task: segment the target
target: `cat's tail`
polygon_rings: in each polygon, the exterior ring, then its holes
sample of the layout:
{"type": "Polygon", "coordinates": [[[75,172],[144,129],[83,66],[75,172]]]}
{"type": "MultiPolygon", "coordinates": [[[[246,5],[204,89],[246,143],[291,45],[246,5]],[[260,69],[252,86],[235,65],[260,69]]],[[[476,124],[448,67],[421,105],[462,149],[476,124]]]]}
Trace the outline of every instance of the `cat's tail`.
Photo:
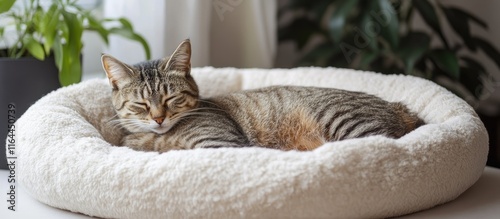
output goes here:
{"type": "Polygon", "coordinates": [[[396,103],[391,103],[391,105],[393,109],[400,118],[403,123],[405,127],[405,134],[410,132],[423,125],[425,125],[425,122],[417,116],[417,114],[412,112],[403,104],[399,102],[394,102],[396,103]]]}

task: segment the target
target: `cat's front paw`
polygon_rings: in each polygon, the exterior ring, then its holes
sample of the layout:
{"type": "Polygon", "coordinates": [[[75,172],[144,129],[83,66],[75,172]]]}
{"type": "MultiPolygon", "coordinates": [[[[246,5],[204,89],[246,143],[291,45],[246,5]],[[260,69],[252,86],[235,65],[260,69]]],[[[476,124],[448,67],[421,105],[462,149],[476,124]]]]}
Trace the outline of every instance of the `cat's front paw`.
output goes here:
{"type": "Polygon", "coordinates": [[[135,150],[142,151],[153,151],[154,149],[154,143],[155,135],[157,134],[151,133],[133,133],[126,136],[122,139],[121,144],[124,146],[126,146],[135,150]]]}

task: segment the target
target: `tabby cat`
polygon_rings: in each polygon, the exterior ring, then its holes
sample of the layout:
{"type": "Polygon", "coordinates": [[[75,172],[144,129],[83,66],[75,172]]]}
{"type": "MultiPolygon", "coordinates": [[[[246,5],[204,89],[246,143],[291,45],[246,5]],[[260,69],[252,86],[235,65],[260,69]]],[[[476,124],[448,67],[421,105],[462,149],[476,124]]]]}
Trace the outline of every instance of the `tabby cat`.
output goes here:
{"type": "Polygon", "coordinates": [[[137,150],[165,152],[171,150],[181,149],[254,146],[286,150],[311,150],[327,142],[376,135],[382,135],[392,138],[399,138],[424,123],[401,103],[390,103],[370,94],[335,89],[288,86],[277,86],[239,92],[208,98],[200,98],[196,82],[190,74],[191,45],[189,40],[184,40],[171,56],[160,60],[145,62],[130,66],[106,54],[102,56],[103,67],[112,86],[112,100],[118,119],[111,121],[116,125],[120,125],[130,133],[122,139],[122,144],[137,150]]]}

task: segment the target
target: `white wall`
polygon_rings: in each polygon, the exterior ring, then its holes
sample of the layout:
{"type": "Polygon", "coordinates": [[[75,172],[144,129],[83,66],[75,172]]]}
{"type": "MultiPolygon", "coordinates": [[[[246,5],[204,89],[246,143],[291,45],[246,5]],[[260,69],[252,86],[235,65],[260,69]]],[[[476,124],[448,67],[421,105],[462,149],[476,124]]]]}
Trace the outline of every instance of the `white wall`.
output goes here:
{"type": "MultiPolygon", "coordinates": [[[[83,56],[83,61],[82,65],[83,71],[82,76],[83,80],[96,77],[100,77],[104,78],[105,74],[102,69],[102,66],[100,62],[100,57],[102,53],[106,46],[104,42],[98,34],[94,32],[89,31],[85,31],[82,37],[83,44],[83,48],[82,52],[83,56]]],[[[92,12],[96,17],[101,18],[103,17],[103,11],[102,0],[97,0],[100,2],[97,6],[92,12]]]]}
{"type": "MultiPolygon", "coordinates": [[[[156,59],[169,56],[182,40],[190,37],[192,46],[192,53],[191,62],[194,67],[208,66],[223,67],[239,67],[268,68],[273,67],[277,41],[276,16],[276,0],[168,0],[164,1],[122,0],[105,0],[104,15],[112,17],[127,17],[135,27],[133,28],[146,38],[152,48],[152,58],[156,59]]],[[[139,61],[143,61],[142,50],[136,43],[116,38],[111,38],[109,50],[110,54],[127,63],[135,63],[139,61]]]]}
{"type": "Polygon", "coordinates": [[[102,40],[98,34],[93,32],[85,32],[83,35],[83,42],[84,46],[82,51],[83,57],[83,74],[82,76],[84,80],[95,77],[105,77],[100,60],[101,53],[102,53],[105,46],[104,42],[102,40]]]}

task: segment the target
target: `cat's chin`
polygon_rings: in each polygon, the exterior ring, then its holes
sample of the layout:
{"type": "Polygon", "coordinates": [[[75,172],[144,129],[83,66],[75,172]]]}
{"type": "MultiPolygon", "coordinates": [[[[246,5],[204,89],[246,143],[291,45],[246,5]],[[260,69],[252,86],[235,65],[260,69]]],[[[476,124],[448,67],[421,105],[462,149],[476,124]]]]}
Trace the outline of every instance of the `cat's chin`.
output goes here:
{"type": "Polygon", "coordinates": [[[160,127],[150,129],[151,131],[156,133],[157,134],[163,134],[169,131],[171,127],[172,126],[158,126],[160,127]]]}

